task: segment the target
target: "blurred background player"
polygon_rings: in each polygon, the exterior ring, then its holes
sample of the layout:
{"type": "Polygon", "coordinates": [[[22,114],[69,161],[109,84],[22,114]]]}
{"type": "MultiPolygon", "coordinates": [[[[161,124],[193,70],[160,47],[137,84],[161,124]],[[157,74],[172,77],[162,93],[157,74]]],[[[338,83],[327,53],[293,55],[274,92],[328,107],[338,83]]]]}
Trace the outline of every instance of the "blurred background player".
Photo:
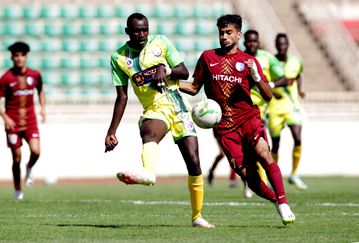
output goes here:
{"type": "MultiPolygon", "coordinates": [[[[250,29],[244,35],[244,40],[245,52],[250,55],[256,57],[263,71],[264,76],[266,77],[269,83],[272,88],[279,87],[287,85],[290,80],[286,79],[284,75],[284,71],[281,67],[279,61],[270,53],[260,48],[259,34],[256,30],[250,29]]],[[[257,105],[260,110],[261,118],[264,125],[267,126],[267,110],[268,102],[262,98],[258,89],[255,85],[251,90],[251,97],[254,104],[257,105]]],[[[267,178],[264,170],[261,165],[257,162],[258,167],[258,171],[263,181],[268,185],[270,184],[267,178]]],[[[278,95],[272,90],[274,97],[278,95]]]]}
{"type": "Polygon", "coordinates": [[[21,190],[21,172],[20,168],[21,156],[21,148],[23,139],[28,143],[30,150],[30,157],[26,167],[25,184],[30,187],[33,183],[33,179],[31,175],[32,169],[39,158],[40,154],[40,137],[35,110],[34,97],[34,89],[38,91],[39,103],[41,108],[40,112],[43,123],[46,117],[45,108],[45,98],[42,80],[40,72],[27,67],[28,52],[30,51],[29,45],[23,42],[16,42],[7,49],[11,52],[11,59],[13,63],[13,67],[6,72],[0,79],[0,97],[5,97],[5,110],[0,106],[0,114],[4,121],[7,138],[7,144],[11,150],[13,162],[12,168],[15,191],[14,196],[16,200],[23,200],[23,193],[21,190]]]}
{"type": "Polygon", "coordinates": [[[250,55],[241,51],[238,47],[238,42],[241,37],[242,17],[233,13],[219,17],[217,21],[219,36],[220,48],[207,50],[202,53],[197,63],[193,76],[193,83],[180,81],[180,90],[191,95],[197,94],[203,85],[207,97],[218,102],[222,110],[222,118],[219,124],[215,126],[215,134],[232,168],[243,180],[247,181],[248,185],[257,195],[274,203],[278,212],[284,225],[295,221],[295,216],[288,205],[281,172],[277,164],[272,158],[266,137],[266,132],[260,117],[259,108],[253,104],[250,95],[251,86],[257,86],[263,98],[268,101],[272,98],[271,89],[257,60],[250,55]],[[274,192],[261,180],[257,170],[256,161],[259,161],[265,170],[274,192]]]}
{"type": "Polygon", "coordinates": [[[297,174],[297,172],[301,156],[302,145],[301,138],[303,112],[299,100],[299,96],[303,99],[305,95],[303,90],[302,79],[303,66],[300,58],[288,53],[289,41],[287,35],[284,33],[278,33],[274,42],[278,53],[275,56],[279,61],[286,78],[291,81],[286,86],[280,87],[276,87],[272,90],[277,94],[273,100],[269,103],[268,112],[268,126],[272,141],[272,156],[277,162],[279,158],[278,153],[280,142],[280,134],[285,125],[289,127],[294,141],[294,145],[292,155],[292,169],[291,174],[288,179],[288,183],[295,185],[296,188],[300,190],[306,190],[307,186],[300,178],[297,174]]]}
{"type": "Polygon", "coordinates": [[[149,35],[149,28],[148,19],[140,13],[134,13],[128,17],[127,22],[126,33],[129,37],[129,41],[111,55],[112,79],[117,91],[117,97],[114,107],[112,120],[105,139],[105,151],[112,151],[118,143],[115,133],[124,113],[127,102],[128,81],[130,80],[135,93],[143,107],[144,111],[139,121],[140,133],[143,145],[142,154],[143,170],[135,173],[130,171],[120,172],[116,175],[121,182],[128,184],[136,184],[151,185],[155,184],[156,178],[155,172],[157,163],[159,159],[159,143],[170,130],[174,140],[183,156],[188,172],[188,187],[190,192],[192,211],[192,223],[193,227],[214,228],[201,215],[204,191],[203,178],[199,158],[197,137],[193,122],[187,105],[178,90],[179,79],[187,79],[189,74],[181,56],[169,39],[162,35],[149,35]]]}

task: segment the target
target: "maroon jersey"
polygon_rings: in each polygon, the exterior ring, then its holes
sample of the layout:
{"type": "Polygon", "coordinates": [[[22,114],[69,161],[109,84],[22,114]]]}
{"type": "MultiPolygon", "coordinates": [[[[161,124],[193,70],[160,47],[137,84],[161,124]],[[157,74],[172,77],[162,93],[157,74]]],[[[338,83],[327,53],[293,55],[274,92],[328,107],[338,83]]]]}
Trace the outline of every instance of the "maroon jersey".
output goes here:
{"type": "Polygon", "coordinates": [[[9,69],[0,79],[0,97],[5,97],[5,105],[6,113],[16,124],[14,132],[21,131],[29,129],[37,128],[37,123],[34,104],[34,91],[35,87],[40,92],[42,85],[42,80],[41,75],[38,71],[27,68],[26,73],[21,75],[13,69],[9,69]]]}
{"type": "Polygon", "coordinates": [[[222,110],[222,119],[216,128],[219,132],[232,131],[240,126],[249,119],[255,116],[260,116],[258,107],[251,101],[250,90],[253,86],[255,81],[252,79],[250,70],[244,62],[249,59],[254,59],[255,62],[262,80],[268,82],[264,76],[259,63],[255,58],[239,50],[234,54],[228,54],[224,55],[220,54],[219,48],[214,50],[208,50],[203,52],[198,61],[193,76],[194,80],[203,80],[205,93],[207,97],[218,102],[222,110]]]}

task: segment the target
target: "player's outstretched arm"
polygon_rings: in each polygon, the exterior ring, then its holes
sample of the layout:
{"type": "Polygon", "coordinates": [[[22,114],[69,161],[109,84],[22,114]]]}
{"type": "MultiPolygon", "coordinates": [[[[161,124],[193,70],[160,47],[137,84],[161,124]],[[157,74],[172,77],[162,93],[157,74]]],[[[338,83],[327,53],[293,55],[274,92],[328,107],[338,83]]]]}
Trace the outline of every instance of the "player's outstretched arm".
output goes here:
{"type": "Polygon", "coordinates": [[[265,79],[262,71],[258,62],[258,67],[255,60],[253,59],[249,59],[243,63],[245,63],[247,65],[251,72],[251,75],[253,79],[255,82],[255,84],[258,88],[260,92],[260,93],[264,100],[269,101],[272,99],[272,95],[271,88],[267,82],[262,79],[265,79]],[[257,68],[259,67],[260,69],[257,68]]]}
{"type": "Polygon", "coordinates": [[[128,98],[127,95],[127,87],[129,86],[116,86],[117,96],[114,107],[113,114],[110,126],[107,133],[105,140],[105,152],[113,150],[117,145],[118,141],[115,135],[119,124],[123,116],[127,103],[128,98]]]}
{"type": "Polygon", "coordinates": [[[200,90],[203,85],[203,80],[201,79],[197,79],[199,80],[195,80],[192,82],[180,81],[179,85],[180,91],[181,91],[185,93],[193,96],[197,94],[200,90]]]}

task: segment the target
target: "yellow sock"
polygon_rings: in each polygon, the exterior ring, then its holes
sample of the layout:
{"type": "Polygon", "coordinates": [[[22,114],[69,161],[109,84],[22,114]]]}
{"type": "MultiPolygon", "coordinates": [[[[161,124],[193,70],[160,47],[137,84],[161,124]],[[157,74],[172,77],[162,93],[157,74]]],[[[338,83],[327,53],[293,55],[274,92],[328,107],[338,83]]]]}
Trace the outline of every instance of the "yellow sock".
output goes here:
{"type": "Polygon", "coordinates": [[[142,153],[142,162],[145,170],[155,174],[158,160],[159,160],[159,145],[155,142],[151,142],[143,144],[142,153]]]}
{"type": "Polygon", "coordinates": [[[292,154],[292,160],[293,162],[292,167],[292,171],[291,175],[293,176],[296,175],[299,164],[301,157],[301,152],[302,148],[301,145],[299,146],[294,146],[292,154]]]}
{"type": "Polygon", "coordinates": [[[202,217],[201,212],[203,201],[204,194],[204,190],[203,175],[195,176],[190,176],[189,174],[188,179],[188,186],[190,193],[192,212],[192,222],[197,219],[197,218],[202,217]]]}
{"type": "Polygon", "coordinates": [[[274,153],[272,152],[271,154],[275,162],[278,163],[279,162],[278,159],[279,158],[278,153],[274,153]]]}
{"type": "Polygon", "coordinates": [[[259,162],[257,162],[258,169],[258,173],[263,182],[268,185],[270,184],[265,171],[259,162]]]}

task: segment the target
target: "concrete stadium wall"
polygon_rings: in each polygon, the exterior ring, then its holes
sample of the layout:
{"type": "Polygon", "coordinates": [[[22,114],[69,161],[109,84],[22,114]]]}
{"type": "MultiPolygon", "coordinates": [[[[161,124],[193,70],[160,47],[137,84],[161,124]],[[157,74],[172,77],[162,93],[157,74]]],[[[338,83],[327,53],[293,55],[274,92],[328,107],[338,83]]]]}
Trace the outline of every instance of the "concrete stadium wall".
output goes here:
{"type": "MultiPolygon", "coordinates": [[[[114,177],[118,171],[128,169],[138,169],[141,165],[141,142],[138,131],[136,112],[125,115],[123,122],[120,126],[117,133],[120,143],[116,149],[109,153],[104,153],[104,140],[112,114],[112,106],[107,106],[100,115],[93,115],[97,118],[84,115],[69,119],[54,111],[49,114],[48,122],[40,125],[42,152],[41,156],[34,170],[34,176],[40,179],[91,178],[105,178],[114,177]]],[[[303,156],[299,171],[301,175],[321,176],[326,175],[359,175],[359,160],[358,153],[359,121],[309,121],[305,125],[303,131],[303,156]]],[[[158,176],[169,176],[186,175],[186,167],[176,145],[174,144],[169,133],[160,144],[161,152],[160,161],[158,167],[158,176]]],[[[218,151],[217,145],[210,130],[198,129],[200,149],[200,155],[203,173],[206,175],[211,164],[218,151]]],[[[280,157],[279,163],[284,177],[290,173],[291,165],[291,152],[293,143],[288,129],[284,129],[281,142],[280,157]]],[[[0,135],[0,180],[11,180],[12,176],[11,169],[11,152],[6,146],[5,132],[1,128],[0,135]]],[[[229,167],[225,158],[219,165],[215,176],[227,176],[229,172],[229,167]]],[[[22,147],[23,155],[22,165],[23,172],[29,156],[27,144],[22,147]]],[[[88,112],[96,113],[92,109],[88,107],[88,112]]]]}

